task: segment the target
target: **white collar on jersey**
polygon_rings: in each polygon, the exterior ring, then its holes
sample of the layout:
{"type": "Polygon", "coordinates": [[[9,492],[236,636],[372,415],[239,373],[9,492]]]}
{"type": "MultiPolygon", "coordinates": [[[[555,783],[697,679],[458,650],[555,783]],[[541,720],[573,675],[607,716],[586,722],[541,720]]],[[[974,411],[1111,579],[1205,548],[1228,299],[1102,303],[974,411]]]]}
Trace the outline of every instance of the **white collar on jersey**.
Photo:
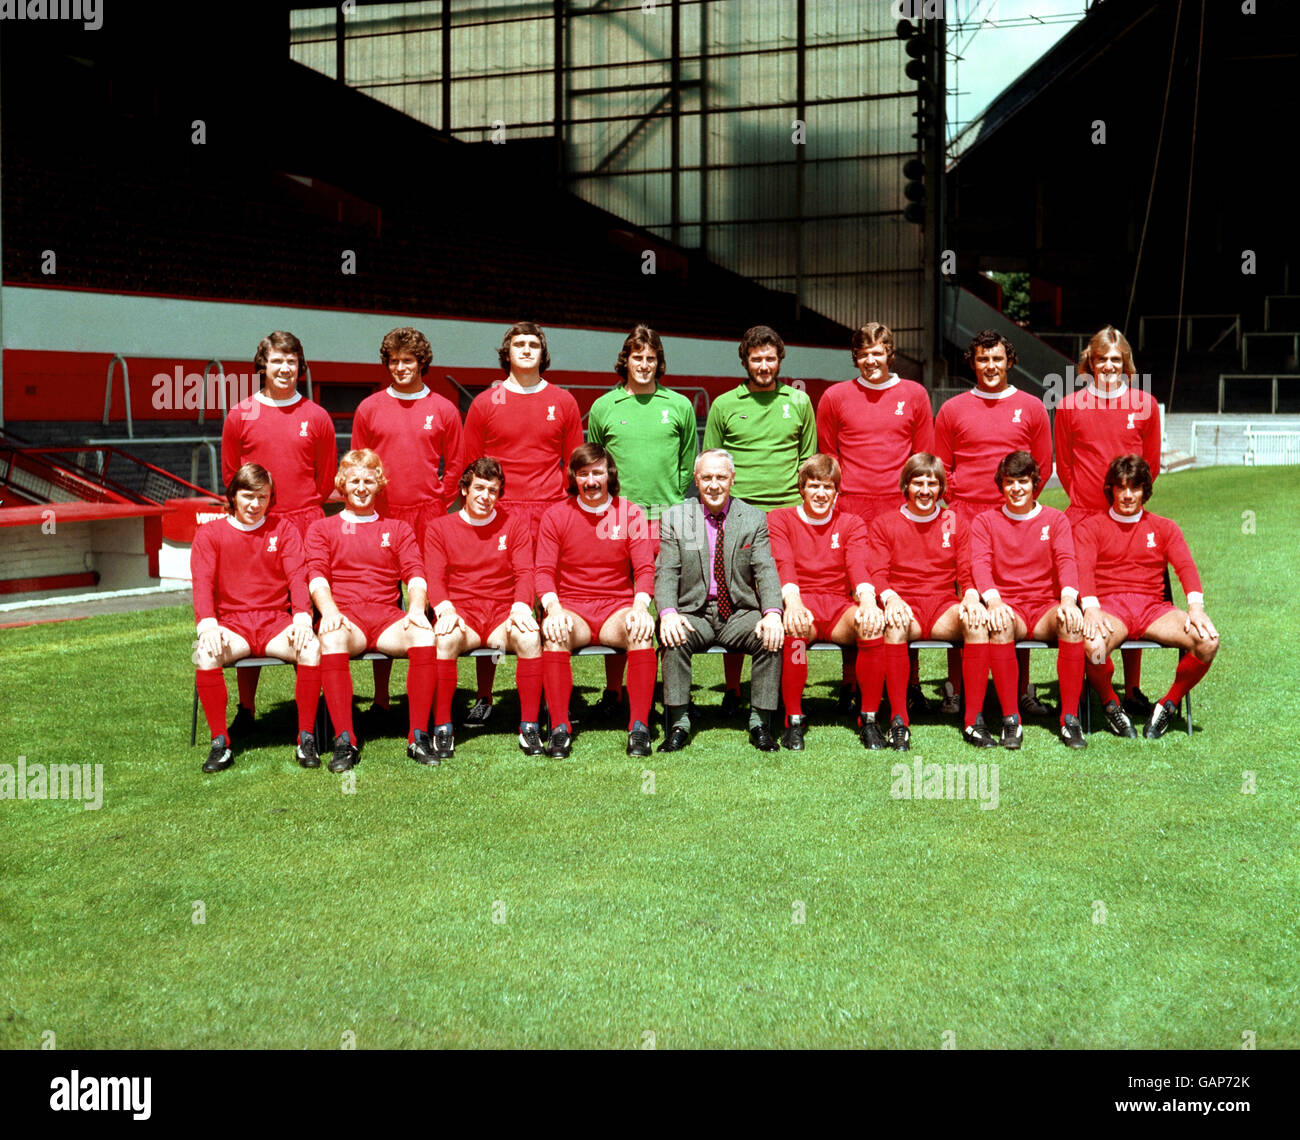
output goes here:
{"type": "Polygon", "coordinates": [[[1090,381],[1085,389],[1096,399],[1115,399],[1127,392],[1129,386],[1126,380],[1113,390],[1104,392],[1098,388],[1094,379],[1090,381]]]}
{"type": "Polygon", "coordinates": [[[421,389],[415,393],[404,393],[397,391],[391,384],[386,390],[387,394],[396,399],[402,400],[413,401],[422,399],[431,393],[427,386],[422,384],[421,389]]]}
{"type": "Polygon", "coordinates": [[[1129,525],[1138,523],[1144,515],[1145,511],[1141,509],[1135,516],[1123,516],[1116,514],[1113,507],[1108,509],[1109,517],[1120,523],[1129,525]]]}
{"type": "Polygon", "coordinates": [[[226,515],[226,521],[236,529],[245,532],[252,532],[258,529],[264,525],[266,521],[266,515],[255,524],[244,524],[232,515],[226,515]]]}
{"type": "Polygon", "coordinates": [[[345,522],[354,523],[370,523],[378,520],[379,516],[377,512],[373,512],[366,516],[359,516],[349,509],[345,508],[340,512],[340,516],[345,522]]]}
{"type": "Polygon", "coordinates": [[[803,505],[799,504],[795,508],[800,519],[809,525],[818,526],[825,525],[829,523],[834,512],[834,507],[824,518],[818,519],[812,517],[807,514],[803,505]]]}
{"type": "Polygon", "coordinates": [[[281,400],[273,399],[265,395],[260,391],[254,394],[254,398],[263,404],[275,407],[287,407],[292,406],[304,398],[301,393],[295,391],[294,396],[281,400]]]}
{"type": "Polygon", "coordinates": [[[940,509],[937,502],[932,511],[927,515],[920,515],[913,513],[905,503],[900,508],[900,513],[906,518],[912,521],[920,523],[925,523],[930,522],[937,518],[940,513],[940,509]]]}
{"type": "Polygon", "coordinates": [[[1009,398],[1019,390],[1012,384],[1008,384],[1005,388],[997,392],[988,392],[977,386],[972,389],[972,393],[978,397],[987,400],[999,400],[1009,398]]]}
{"type": "Polygon", "coordinates": [[[897,374],[891,373],[888,380],[882,383],[874,384],[867,381],[860,376],[855,378],[856,382],[868,391],[882,391],[890,388],[900,383],[902,378],[897,374]]]}
{"type": "Polygon", "coordinates": [[[548,381],[543,378],[535,385],[531,387],[525,387],[520,384],[511,377],[507,377],[502,383],[502,387],[506,388],[509,391],[522,395],[530,395],[542,392],[548,385],[548,381]]]}
{"type": "Polygon", "coordinates": [[[495,507],[487,518],[483,519],[476,519],[470,516],[463,507],[458,513],[461,519],[471,526],[479,527],[488,525],[498,516],[495,507]]]}
{"type": "Polygon", "coordinates": [[[591,507],[584,503],[580,497],[575,496],[575,501],[580,508],[587,513],[597,515],[605,513],[610,507],[614,500],[612,495],[601,505],[597,507],[591,507]]]}
{"type": "Polygon", "coordinates": [[[1043,504],[1037,502],[1033,509],[1029,512],[1025,514],[1015,514],[1008,510],[1007,506],[1004,503],[1001,508],[1002,512],[1005,516],[1013,521],[1020,522],[1032,520],[1040,514],[1043,508],[1043,504]]]}

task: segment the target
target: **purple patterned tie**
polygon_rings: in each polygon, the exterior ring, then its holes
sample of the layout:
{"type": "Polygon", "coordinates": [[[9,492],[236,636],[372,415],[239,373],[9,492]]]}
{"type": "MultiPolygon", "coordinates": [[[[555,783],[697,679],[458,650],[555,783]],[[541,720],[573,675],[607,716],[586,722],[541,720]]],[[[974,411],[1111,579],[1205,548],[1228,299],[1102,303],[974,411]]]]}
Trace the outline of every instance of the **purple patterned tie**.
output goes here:
{"type": "Polygon", "coordinates": [[[725,514],[712,514],[710,516],[716,528],[716,538],[713,562],[713,572],[716,588],[716,598],[719,617],[724,621],[728,620],[732,613],[732,603],[726,583],[724,560],[724,536],[725,514]]]}

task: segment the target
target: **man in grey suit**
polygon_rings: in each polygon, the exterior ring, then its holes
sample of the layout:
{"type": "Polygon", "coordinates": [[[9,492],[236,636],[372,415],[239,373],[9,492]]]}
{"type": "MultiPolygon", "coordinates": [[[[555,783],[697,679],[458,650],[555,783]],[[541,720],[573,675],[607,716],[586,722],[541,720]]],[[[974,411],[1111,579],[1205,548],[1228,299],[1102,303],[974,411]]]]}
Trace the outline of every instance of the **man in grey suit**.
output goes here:
{"type": "Polygon", "coordinates": [[[762,752],[780,748],[769,727],[779,699],[783,632],[780,582],[770,549],[765,512],[730,497],[736,469],[728,451],[713,448],[698,455],[693,472],[700,497],[671,507],[661,516],[660,549],[656,565],[655,594],[659,617],[667,735],[657,751],[672,752],[685,748],[690,736],[689,708],[692,656],[716,643],[734,651],[753,655],[749,741],[762,752]]]}

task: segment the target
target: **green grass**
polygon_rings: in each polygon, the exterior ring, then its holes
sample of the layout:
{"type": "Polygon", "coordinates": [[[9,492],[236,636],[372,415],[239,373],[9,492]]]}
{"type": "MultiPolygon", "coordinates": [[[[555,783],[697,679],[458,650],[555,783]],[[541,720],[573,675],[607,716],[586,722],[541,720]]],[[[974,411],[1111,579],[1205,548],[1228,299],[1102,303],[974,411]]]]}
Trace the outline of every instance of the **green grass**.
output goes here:
{"type": "MultiPolygon", "coordinates": [[[[326,771],[302,772],[292,760],[291,670],[264,672],[262,733],[225,774],[200,775],[206,744],[189,749],[191,617],[182,608],[1,631],[0,763],[102,762],[106,789],[99,812],[68,801],[0,801],[0,840],[7,862],[0,888],[0,1046],[32,1049],[52,1029],[59,1047],[337,1047],[348,1030],[359,1047],[641,1046],[652,1031],[657,1047],[938,1047],[949,1030],[960,1047],[1234,1048],[1251,1029],[1260,1048],[1297,1047],[1296,828],[1293,593],[1300,469],[1198,471],[1162,478],[1152,507],[1180,519],[1199,562],[1224,648],[1196,695],[1196,735],[1126,743],[1097,732],[1083,753],[1064,750],[1046,725],[1029,725],[1023,752],[973,753],[939,717],[915,725],[912,761],[999,763],[999,802],[891,799],[893,754],[866,754],[848,727],[827,723],[836,655],[814,654],[807,753],[757,754],[740,731],[706,720],[688,751],[637,762],[624,756],[622,732],[585,732],[568,762],[523,758],[504,726],[516,707],[508,690],[492,734],[460,740],[455,761],[430,771],[407,760],[398,735],[367,741],[351,795],[326,771]],[[1242,794],[1243,771],[1255,772],[1256,794],[1242,794]],[[1255,534],[1243,534],[1243,511],[1253,511],[1255,534]]],[[[1154,697],[1169,683],[1173,654],[1147,654],[1144,687],[1154,697]]],[[[718,703],[720,660],[697,666],[697,702],[718,703]]],[[[599,659],[580,660],[577,679],[594,699],[604,676],[599,659]]],[[[942,679],[942,653],[921,657],[927,685],[942,679]]],[[[1049,682],[1052,658],[1035,654],[1035,680],[1049,682]]],[[[369,693],[369,666],[353,666],[359,693],[369,693]]],[[[508,662],[498,674],[499,693],[513,685],[508,662]]]]}

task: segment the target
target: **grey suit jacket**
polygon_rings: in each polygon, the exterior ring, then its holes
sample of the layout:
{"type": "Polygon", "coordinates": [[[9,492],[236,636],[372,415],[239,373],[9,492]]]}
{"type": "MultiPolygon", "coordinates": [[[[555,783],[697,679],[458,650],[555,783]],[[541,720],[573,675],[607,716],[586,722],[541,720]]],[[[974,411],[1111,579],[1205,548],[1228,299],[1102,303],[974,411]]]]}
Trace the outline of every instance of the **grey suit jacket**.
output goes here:
{"type": "MultiPolygon", "coordinates": [[[[704,510],[697,499],[689,499],[664,511],[660,521],[660,548],[655,575],[655,599],[658,610],[673,609],[697,615],[704,611],[713,575],[704,510]]],[[[764,610],[782,608],[780,584],[769,542],[765,513],[732,497],[726,520],[724,538],[724,560],[728,590],[735,609],[764,610]]]]}

